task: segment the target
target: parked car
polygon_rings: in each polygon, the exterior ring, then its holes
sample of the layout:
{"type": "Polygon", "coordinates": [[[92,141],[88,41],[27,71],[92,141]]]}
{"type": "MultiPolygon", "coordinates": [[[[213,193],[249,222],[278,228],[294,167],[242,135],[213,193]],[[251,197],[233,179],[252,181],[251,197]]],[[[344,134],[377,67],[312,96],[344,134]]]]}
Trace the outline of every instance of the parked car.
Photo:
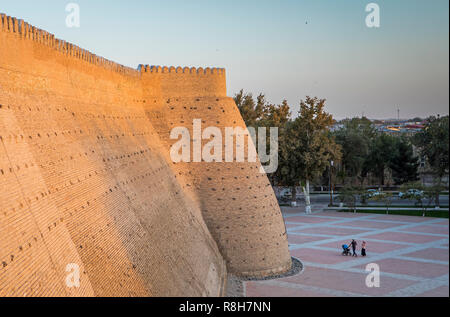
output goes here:
{"type": "MultiPolygon", "coordinates": [[[[281,199],[286,200],[291,200],[292,194],[292,192],[290,188],[284,188],[280,191],[280,195],[281,199]]],[[[297,199],[301,199],[303,197],[303,193],[299,190],[297,188],[296,197],[297,199]]]]}
{"type": "Polygon", "coordinates": [[[377,196],[381,194],[380,191],[379,191],[375,189],[368,189],[367,192],[367,197],[370,198],[377,196]]]}
{"type": "Polygon", "coordinates": [[[406,193],[400,192],[399,191],[398,197],[401,198],[415,196],[423,196],[424,194],[422,190],[414,189],[409,189],[406,193]]]}

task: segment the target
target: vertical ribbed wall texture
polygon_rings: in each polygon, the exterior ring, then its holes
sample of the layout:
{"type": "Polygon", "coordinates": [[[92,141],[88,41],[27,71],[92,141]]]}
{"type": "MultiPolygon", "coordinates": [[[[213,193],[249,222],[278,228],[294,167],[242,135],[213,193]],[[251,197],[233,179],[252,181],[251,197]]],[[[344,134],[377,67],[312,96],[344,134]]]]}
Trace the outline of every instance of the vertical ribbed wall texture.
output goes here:
{"type": "Polygon", "coordinates": [[[179,126],[183,117],[188,127],[196,117],[205,120],[205,125],[246,127],[232,99],[226,97],[225,73],[224,69],[199,69],[140,66],[139,71],[125,67],[88,52],[14,18],[0,14],[0,296],[219,296],[223,294],[227,271],[249,275],[267,275],[289,269],[290,261],[284,224],[274,195],[266,176],[259,173],[259,163],[185,163],[173,164],[169,156],[171,123],[179,126]],[[66,267],[71,262],[81,267],[80,287],[68,287],[66,267]]]}

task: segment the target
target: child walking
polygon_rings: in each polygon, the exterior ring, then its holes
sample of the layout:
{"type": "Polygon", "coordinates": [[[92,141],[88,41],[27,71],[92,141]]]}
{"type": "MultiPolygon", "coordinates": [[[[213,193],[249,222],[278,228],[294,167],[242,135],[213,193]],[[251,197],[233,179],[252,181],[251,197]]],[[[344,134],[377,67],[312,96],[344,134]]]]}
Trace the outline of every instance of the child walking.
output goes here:
{"type": "Polygon", "coordinates": [[[361,256],[365,257],[366,255],[366,243],[367,242],[363,241],[361,247],[361,256]]]}

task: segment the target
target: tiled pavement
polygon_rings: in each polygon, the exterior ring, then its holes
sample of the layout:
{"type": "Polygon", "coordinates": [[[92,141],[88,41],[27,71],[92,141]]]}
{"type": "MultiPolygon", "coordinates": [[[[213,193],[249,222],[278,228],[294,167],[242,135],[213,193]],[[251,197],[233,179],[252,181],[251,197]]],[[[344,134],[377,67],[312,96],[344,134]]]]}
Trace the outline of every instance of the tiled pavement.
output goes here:
{"type": "MultiPolygon", "coordinates": [[[[283,296],[303,297],[336,296],[429,296],[449,297],[449,220],[444,219],[387,215],[342,213],[331,211],[316,212],[308,216],[298,208],[284,208],[283,212],[288,232],[288,239],[292,256],[299,258],[305,266],[301,274],[286,278],[264,281],[244,282],[245,295],[250,297],[283,296]],[[346,257],[341,255],[341,244],[348,243],[354,238],[360,245],[363,240],[367,242],[367,257],[346,257]],[[368,263],[377,263],[380,268],[380,288],[368,288],[365,283],[368,272],[364,269],[368,263]]],[[[360,250],[358,245],[358,255],[360,250]]]]}

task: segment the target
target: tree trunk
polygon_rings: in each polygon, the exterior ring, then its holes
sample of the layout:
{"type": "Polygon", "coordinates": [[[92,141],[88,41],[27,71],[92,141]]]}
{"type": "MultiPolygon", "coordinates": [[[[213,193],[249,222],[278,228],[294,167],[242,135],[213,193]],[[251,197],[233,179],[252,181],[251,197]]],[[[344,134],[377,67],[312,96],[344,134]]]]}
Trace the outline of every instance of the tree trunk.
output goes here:
{"type": "Polygon", "coordinates": [[[296,186],[292,186],[291,189],[291,202],[296,202],[297,198],[296,197],[296,186]]]}
{"type": "Polygon", "coordinates": [[[306,180],[306,185],[303,189],[305,197],[305,206],[306,204],[305,210],[306,214],[311,214],[310,196],[309,180],[306,180]]]}

